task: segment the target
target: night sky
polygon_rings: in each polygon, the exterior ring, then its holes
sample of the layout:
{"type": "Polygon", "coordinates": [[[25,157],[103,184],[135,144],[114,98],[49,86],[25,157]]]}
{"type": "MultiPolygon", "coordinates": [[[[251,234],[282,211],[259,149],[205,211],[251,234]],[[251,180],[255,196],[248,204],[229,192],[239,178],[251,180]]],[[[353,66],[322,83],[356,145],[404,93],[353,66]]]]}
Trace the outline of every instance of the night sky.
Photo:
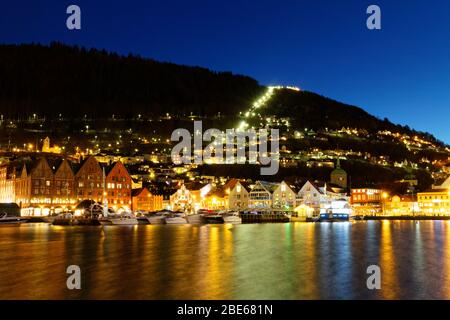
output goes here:
{"type": "Polygon", "coordinates": [[[450,1],[442,0],[378,0],[368,1],[362,0],[256,1],[175,0],[169,1],[112,1],[92,0],[52,1],[46,0],[18,1],[2,1],[0,8],[0,43],[23,43],[38,42],[46,44],[55,40],[127,54],[131,52],[162,61],[201,66],[220,71],[231,71],[252,76],[262,84],[271,85],[281,84],[298,86],[350,104],[358,105],[373,114],[417,129],[431,132],[446,143],[450,143],[450,1]],[[80,5],[82,12],[82,31],[69,31],[66,27],[66,7],[71,4],[80,5]],[[366,8],[371,4],[380,5],[382,12],[382,31],[371,31],[366,28],[366,8]]]}

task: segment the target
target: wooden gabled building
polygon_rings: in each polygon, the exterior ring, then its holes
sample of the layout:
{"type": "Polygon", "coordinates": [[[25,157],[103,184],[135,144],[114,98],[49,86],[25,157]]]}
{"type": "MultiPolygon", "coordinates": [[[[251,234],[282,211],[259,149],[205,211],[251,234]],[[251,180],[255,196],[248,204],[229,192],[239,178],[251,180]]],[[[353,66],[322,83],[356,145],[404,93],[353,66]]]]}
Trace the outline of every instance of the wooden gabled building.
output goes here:
{"type": "Polygon", "coordinates": [[[76,193],[75,195],[78,202],[80,202],[83,200],[92,200],[101,203],[103,202],[104,184],[103,169],[95,157],[91,156],[82,161],[79,165],[74,176],[74,181],[76,193]]]}
{"type": "Polygon", "coordinates": [[[109,206],[117,210],[121,209],[126,210],[130,210],[132,205],[132,179],[128,171],[125,167],[122,162],[119,161],[111,165],[106,168],[106,176],[105,180],[106,186],[106,198],[109,206]]]}

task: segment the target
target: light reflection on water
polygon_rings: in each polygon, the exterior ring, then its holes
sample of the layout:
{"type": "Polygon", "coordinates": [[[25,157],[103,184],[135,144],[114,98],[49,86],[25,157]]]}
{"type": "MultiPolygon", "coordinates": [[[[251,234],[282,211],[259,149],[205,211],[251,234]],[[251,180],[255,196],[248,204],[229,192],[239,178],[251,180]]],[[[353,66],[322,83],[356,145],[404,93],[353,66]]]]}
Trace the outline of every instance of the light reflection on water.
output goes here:
{"type": "Polygon", "coordinates": [[[255,299],[450,299],[450,221],[372,221],[350,223],[311,223],[231,225],[178,226],[68,227],[33,224],[0,227],[0,299],[255,299]],[[82,290],[66,290],[66,267],[73,264],[80,265],[82,272],[82,290]],[[373,264],[380,265],[382,273],[382,290],[369,291],[366,287],[367,267],[373,264]]]}

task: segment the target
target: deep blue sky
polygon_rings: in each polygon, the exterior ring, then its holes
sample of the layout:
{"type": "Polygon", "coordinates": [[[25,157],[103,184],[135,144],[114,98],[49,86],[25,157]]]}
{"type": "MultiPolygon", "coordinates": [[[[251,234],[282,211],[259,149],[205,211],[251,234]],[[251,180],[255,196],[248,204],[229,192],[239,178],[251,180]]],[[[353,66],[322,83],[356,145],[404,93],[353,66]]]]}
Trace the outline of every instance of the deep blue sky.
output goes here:
{"type": "Polygon", "coordinates": [[[276,84],[295,85],[363,108],[375,115],[388,118],[396,123],[405,124],[419,130],[428,131],[450,144],[450,1],[444,0],[315,0],[275,1],[262,0],[244,1],[187,0],[143,1],[62,0],[56,1],[43,0],[27,1],[2,1],[0,8],[0,43],[49,42],[54,40],[115,51],[126,54],[131,52],[160,60],[207,67],[216,70],[227,70],[252,76],[263,84],[276,84]],[[66,8],[70,4],[78,4],[82,11],[82,31],[70,31],[65,28],[66,8]],[[366,8],[371,4],[380,5],[382,12],[382,31],[369,31],[366,27],[366,8]]]}

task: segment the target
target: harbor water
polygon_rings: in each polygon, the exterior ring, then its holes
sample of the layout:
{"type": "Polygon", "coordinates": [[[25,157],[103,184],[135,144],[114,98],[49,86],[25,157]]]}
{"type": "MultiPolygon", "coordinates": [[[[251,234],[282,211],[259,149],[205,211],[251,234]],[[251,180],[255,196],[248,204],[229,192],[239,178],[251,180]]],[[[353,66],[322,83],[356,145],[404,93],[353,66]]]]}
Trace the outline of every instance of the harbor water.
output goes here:
{"type": "Polygon", "coordinates": [[[54,226],[43,223],[28,223],[17,225],[0,226],[0,299],[408,299],[450,299],[450,221],[359,221],[351,223],[294,223],[223,225],[147,225],[125,226],[54,226]],[[69,265],[78,265],[81,270],[81,290],[69,290],[66,285],[67,275],[66,270],[69,265]],[[381,290],[367,289],[367,267],[377,264],[381,270],[381,290]]]}

